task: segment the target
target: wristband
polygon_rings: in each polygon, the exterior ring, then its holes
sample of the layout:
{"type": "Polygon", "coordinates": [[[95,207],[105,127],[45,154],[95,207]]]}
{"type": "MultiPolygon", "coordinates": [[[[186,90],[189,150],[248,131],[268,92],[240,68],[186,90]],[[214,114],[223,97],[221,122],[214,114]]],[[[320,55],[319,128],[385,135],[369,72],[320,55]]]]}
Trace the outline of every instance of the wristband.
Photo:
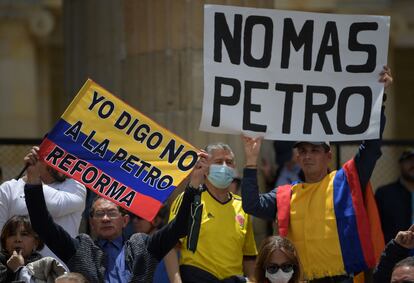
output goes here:
{"type": "Polygon", "coordinates": [[[203,191],[204,189],[204,188],[203,184],[201,184],[197,187],[193,187],[189,182],[188,187],[190,189],[196,191],[203,191]]]}
{"type": "Polygon", "coordinates": [[[252,169],[256,169],[257,167],[257,165],[255,164],[247,164],[246,163],[245,168],[252,169]]]}

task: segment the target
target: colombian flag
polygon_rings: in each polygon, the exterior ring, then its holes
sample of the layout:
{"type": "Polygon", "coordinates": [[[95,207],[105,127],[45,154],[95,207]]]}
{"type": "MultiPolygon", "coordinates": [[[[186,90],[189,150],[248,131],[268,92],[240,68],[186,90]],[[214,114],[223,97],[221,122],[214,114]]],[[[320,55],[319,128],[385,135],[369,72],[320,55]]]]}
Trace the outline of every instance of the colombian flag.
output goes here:
{"type": "Polygon", "coordinates": [[[323,186],[306,188],[300,183],[292,185],[279,187],[277,191],[278,226],[280,235],[290,238],[296,246],[302,261],[307,279],[311,279],[344,274],[356,274],[375,266],[384,247],[384,241],[377,209],[370,184],[365,190],[365,196],[363,196],[354,160],[352,159],[345,164],[341,169],[330,173],[321,182],[326,189],[319,189],[323,186]]]}
{"type": "Polygon", "coordinates": [[[108,199],[130,211],[148,220],[152,220],[156,215],[159,209],[171,193],[190,172],[197,160],[197,153],[195,148],[185,141],[171,133],[144,115],[123,102],[91,80],[88,80],[81,89],[57,123],[40,145],[40,156],[49,165],[70,177],[79,181],[96,193],[108,199]]]}

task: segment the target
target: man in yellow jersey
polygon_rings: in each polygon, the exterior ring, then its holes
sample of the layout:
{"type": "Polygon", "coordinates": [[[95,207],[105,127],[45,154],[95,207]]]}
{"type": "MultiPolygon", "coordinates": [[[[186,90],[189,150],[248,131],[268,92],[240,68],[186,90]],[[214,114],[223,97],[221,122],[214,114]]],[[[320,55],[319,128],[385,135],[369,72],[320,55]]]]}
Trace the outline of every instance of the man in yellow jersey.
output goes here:
{"type": "MultiPolygon", "coordinates": [[[[166,257],[167,269],[170,275],[176,271],[174,282],[186,282],[190,283],[209,282],[246,282],[246,277],[253,278],[255,257],[257,253],[253,232],[251,217],[243,211],[240,197],[229,192],[229,188],[233,180],[235,167],[234,154],[228,144],[216,143],[207,146],[206,151],[200,154],[201,160],[193,171],[190,178],[190,187],[202,189],[201,198],[201,219],[197,246],[194,253],[187,248],[187,238],[184,238],[181,251],[180,266],[172,266],[168,264],[172,260],[167,257],[177,256],[172,252],[166,257]]],[[[174,202],[171,208],[170,220],[175,217],[181,202],[182,194],[174,202]]]]}

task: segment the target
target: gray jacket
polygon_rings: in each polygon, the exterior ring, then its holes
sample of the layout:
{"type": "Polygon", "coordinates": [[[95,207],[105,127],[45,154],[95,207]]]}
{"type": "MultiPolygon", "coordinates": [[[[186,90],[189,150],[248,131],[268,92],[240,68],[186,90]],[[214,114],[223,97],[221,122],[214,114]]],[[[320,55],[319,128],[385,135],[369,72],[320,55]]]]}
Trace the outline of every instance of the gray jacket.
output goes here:
{"type": "MultiPolygon", "coordinates": [[[[104,281],[106,260],[104,251],[86,234],[82,234],[73,239],[62,227],[54,223],[53,219],[47,210],[41,185],[25,185],[25,199],[33,229],[37,232],[39,236],[58,257],[64,261],[72,272],[78,272],[85,276],[92,283],[99,283],[104,281]]],[[[126,265],[131,273],[130,282],[152,282],[154,271],[157,264],[176,244],[179,239],[187,235],[187,230],[190,214],[190,207],[196,193],[195,190],[188,187],[185,192],[179,211],[175,219],[159,230],[152,235],[140,234],[142,233],[132,235],[130,239],[124,242],[125,260],[126,265]]]]}
{"type": "MultiPolygon", "coordinates": [[[[80,273],[87,276],[90,282],[103,282],[105,273],[105,255],[102,249],[86,234],[82,234],[77,237],[79,245],[75,253],[67,263],[67,265],[71,271],[80,273]]],[[[147,249],[147,243],[149,236],[142,233],[132,235],[130,239],[126,241],[124,245],[125,255],[125,260],[127,265],[131,271],[131,277],[130,282],[152,282],[155,269],[158,263],[158,259],[151,253],[147,249]]]]}

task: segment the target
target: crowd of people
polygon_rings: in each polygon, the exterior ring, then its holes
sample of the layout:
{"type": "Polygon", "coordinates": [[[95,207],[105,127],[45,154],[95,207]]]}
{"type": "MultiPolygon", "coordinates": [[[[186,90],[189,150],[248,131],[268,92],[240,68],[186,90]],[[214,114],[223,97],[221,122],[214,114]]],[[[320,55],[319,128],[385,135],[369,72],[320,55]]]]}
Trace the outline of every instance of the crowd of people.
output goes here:
{"type": "MultiPolygon", "coordinates": [[[[65,176],[39,160],[39,147],[33,147],[24,159],[27,169],[23,178],[4,182],[0,187],[0,217],[1,239],[0,262],[0,282],[53,282],[57,283],[78,282],[158,282],[217,283],[221,282],[294,283],[355,282],[362,273],[373,270],[373,282],[414,282],[414,259],[411,255],[414,245],[414,150],[406,150],[399,159],[401,176],[396,182],[377,189],[374,197],[369,181],[377,161],[381,155],[381,139],[385,124],[384,107],[382,107],[380,139],[362,142],[355,156],[336,171],[328,168],[333,155],[329,141],[312,142],[300,141],[290,144],[283,152],[289,151],[279,169],[276,187],[260,194],[257,178],[261,138],[242,137],[245,154],[245,163],[242,178],[236,173],[236,157],[229,145],[215,142],[199,152],[197,161],[184,191],[173,201],[167,222],[168,208],[163,207],[153,221],[147,221],[126,211],[105,198],[87,196],[85,187],[80,183],[65,176]],[[257,250],[253,228],[253,216],[276,222],[277,232],[263,241],[257,250]],[[88,233],[79,233],[82,214],[87,217],[88,233]]],[[[379,80],[387,87],[392,83],[391,71],[385,66],[379,80]]]]}

